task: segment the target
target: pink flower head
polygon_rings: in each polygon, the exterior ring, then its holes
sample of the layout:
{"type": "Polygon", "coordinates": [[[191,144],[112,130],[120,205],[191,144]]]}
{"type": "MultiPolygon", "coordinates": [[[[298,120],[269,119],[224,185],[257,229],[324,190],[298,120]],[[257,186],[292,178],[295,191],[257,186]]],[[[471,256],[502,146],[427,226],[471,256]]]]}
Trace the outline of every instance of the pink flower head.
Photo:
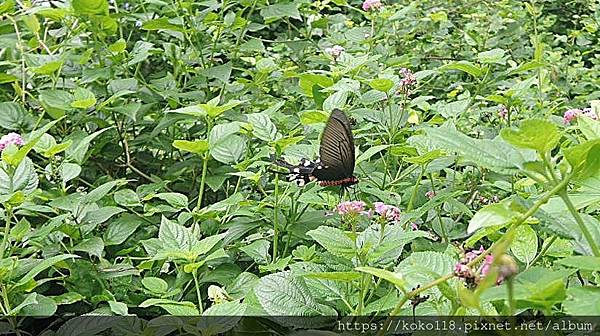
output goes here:
{"type": "Polygon", "coordinates": [[[375,9],[380,9],[382,6],[382,4],[380,0],[365,0],[362,5],[362,9],[366,11],[369,11],[375,9]]]}
{"type": "Polygon", "coordinates": [[[325,49],[325,52],[330,55],[335,59],[339,57],[345,50],[342,46],[336,45],[335,46],[328,48],[325,49]]]}
{"type": "Polygon", "coordinates": [[[3,136],[0,139],[0,151],[4,150],[7,146],[11,144],[20,145],[24,145],[25,143],[23,139],[19,134],[13,132],[3,136]]]}
{"type": "Polygon", "coordinates": [[[339,203],[336,207],[337,213],[341,215],[354,214],[352,215],[358,214],[364,211],[364,206],[365,208],[366,203],[362,201],[346,201],[339,203]]]}
{"type": "Polygon", "coordinates": [[[380,202],[375,202],[374,204],[375,208],[375,212],[388,220],[392,221],[396,221],[400,220],[400,209],[394,206],[385,204],[386,203],[380,202]]]}
{"type": "Polygon", "coordinates": [[[508,116],[508,110],[506,106],[502,105],[499,106],[498,115],[501,119],[506,120],[508,116]]]}
{"type": "Polygon", "coordinates": [[[568,124],[578,117],[577,116],[583,112],[582,110],[578,109],[570,109],[566,111],[563,116],[563,122],[564,124],[568,124]]]}
{"type": "Polygon", "coordinates": [[[414,222],[412,222],[411,225],[412,230],[414,231],[418,230],[418,225],[414,222]]]}
{"type": "Polygon", "coordinates": [[[433,191],[429,191],[425,193],[425,196],[429,198],[430,199],[434,198],[436,195],[437,194],[433,191]]]}
{"type": "Polygon", "coordinates": [[[485,277],[489,272],[491,268],[492,262],[493,264],[494,259],[492,255],[487,255],[482,266],[481,271],[480,273],[481,277],[485,277]]]}
{"type": "Polygon", "coordinates": [[[400,81],[400,85],[399,90],[402,91],[407,91],[417,83],[417,81],[416,77],[410,69],[405,68],[401,68],[400,71],[400,76],[401,74],[402,78],[400,81]]]}

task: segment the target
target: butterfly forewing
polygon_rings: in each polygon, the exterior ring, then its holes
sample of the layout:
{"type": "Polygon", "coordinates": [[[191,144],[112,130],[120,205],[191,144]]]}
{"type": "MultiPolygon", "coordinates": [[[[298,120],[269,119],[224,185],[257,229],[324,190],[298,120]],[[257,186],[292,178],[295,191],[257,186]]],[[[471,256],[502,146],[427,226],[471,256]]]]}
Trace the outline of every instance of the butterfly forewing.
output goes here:
{"type": "Polygon", "coordinates": [[[315,170],[314,174],[319,180],[332,181],[340,180],[353,176],[355,161],[355,151],[354,144],[350,122],[347,116],[340,109],[334,109],[324,129],[320,146],[320,158],[324,168],[320,170],[315,170]]]}

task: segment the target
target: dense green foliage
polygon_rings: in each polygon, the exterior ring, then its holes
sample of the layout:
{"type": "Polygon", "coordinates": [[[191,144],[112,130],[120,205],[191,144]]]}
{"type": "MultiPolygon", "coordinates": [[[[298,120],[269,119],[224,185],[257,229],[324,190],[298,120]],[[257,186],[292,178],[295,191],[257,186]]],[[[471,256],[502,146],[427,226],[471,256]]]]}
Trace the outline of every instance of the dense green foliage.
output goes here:
{"type": "MultiPolygon", "coordinates": [[[[0,314],[15,316],[7,322],[16,327],[22,316],[76,313],[159,315],[408,315],[414,312],[423,315],[600,314],[600,120],[600,2],[584,0],[554,1],[402,1],[366,8],[358,1],[336,0],[280,2],[252,0],[219,2],[83,0],[44,2],[9,0],[0,4],[0,128],[2,157],[0,176],[2,239],[0,247],[0,314]],[[319,136],[330,112],[337,107],[353,118],[359,184],[343,196],[356,201],[340,205],[339,190],[311,183],[301,188],[272,173],[272,157],[283,157],[292,162],[318,156],[319,136]]],[[[230,321],[208,335],[235,327],[230,321]]]]}

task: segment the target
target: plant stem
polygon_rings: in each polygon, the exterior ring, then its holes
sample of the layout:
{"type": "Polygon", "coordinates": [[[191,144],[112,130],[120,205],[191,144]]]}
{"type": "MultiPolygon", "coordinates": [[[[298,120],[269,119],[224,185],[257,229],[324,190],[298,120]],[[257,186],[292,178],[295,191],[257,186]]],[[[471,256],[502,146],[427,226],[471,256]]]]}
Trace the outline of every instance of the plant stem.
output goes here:
{"type": "Polygon", "coordinates": [[[515,310],[514,289],[514,283],[513,278],[512,276],[507,279],[507,291],[509,307],[509,316],[514,316],[515,314],[515,310]]]}
{"type": "Polygon", "coordinates": [[[197,210],[201,209],[205,186],[205,182],[206,178],[208,161],[209,154],[207,153],[203,156],[203,161],[201,177],[197,202],[197,210]]]}
{"type": "Polygon", "coordinates": [[[414,201],[415,201],[417,194],[419,185],[424,174],[424,170],[425,170],[424,166],[421,166],[421,170],[417,179],[414,186],[413,193],[412,191],[411,197],[407,206],[406,212],[408,212],[412,210],[414,201]]]}
{"type": "Polygon", "coordinates": [[[543,248],[540,252],[529,264],[527,268],[530,266],[534,265],[549,249],[558,237],[559,236],[552,236],[549,240],[547,244],[543,248]]]}
{"type": "Polygon", "coordinates": [[[4,254],[7,248],[9,235],[10,233],[10,229],[11,219],[13,214],[11,205],[7,205],[6,207],[5,220],[5,226],[4,233],[2,241],[2,245],[0,247],[0,259],[4,258],[4,254]]]}
{"type": "Polygon", "coordinates": [[[198,302],[199,312],[201,315],[203,312],[203,305],[200,290],[198,280],[197,269],[192,273],[193,275],[194,283],[196,291],[197,298],[198,302]]]}
{"type": "Polygon", "coordinates": [[[279,226],[278,218],[279,206],[278,198],[279,196],[279,175],[277,174],[275,175],[274,190],[274,203],[273,210],[274,208],[273,224],[274,236],[273,241],[273,245],[272,262],[275,262],[277,257],[278,244],[279,226]]]}
{"type": "Polygon", "coordinates": [[[579,213],[574,206],[571,201],[567,194],[566,190],[564,190],[558,194],[562,199],[565,204],[577,223],[580,229],[591,249],[595,257],[600,257],[600,251],[593,237],[588,229],[579,213]]]}

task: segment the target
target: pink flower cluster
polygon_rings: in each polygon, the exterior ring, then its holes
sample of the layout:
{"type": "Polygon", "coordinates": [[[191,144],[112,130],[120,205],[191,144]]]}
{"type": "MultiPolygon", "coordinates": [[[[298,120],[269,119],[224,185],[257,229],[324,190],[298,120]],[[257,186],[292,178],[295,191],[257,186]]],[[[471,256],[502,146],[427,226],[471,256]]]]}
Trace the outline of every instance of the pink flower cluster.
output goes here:
{"type": "Polygon", "coordinates": [[[508,110],[506,106],[505,105],[501,105],[499,106],[498,115],[499,117],[504,120],[507,120],[508,116],[508,110]]]}
{"type": "Polygon", "coordinates": [[[436,196],[436,192],[434,191],[427,191],[425,194],[425,195],[427,198],[432,199],[436,196]]]}
{"type": "Polygon", "coordinates": [[[345,50],[342,46],[336,45],[332,46],[334,47],[327,48],[326,47],[325,52],[330,55],[335,59],[337,59],[345,50]]]}
{"type": "Polygon", "coordinates": [[[365,209],[366,203],[362,201],[346,201],[339,203],[336,207],[336,211],[337,211],[339,215],[347,215],[351,214],[354,215],[362,213],[365,209]]]}
{"type": "MultiPolygon", "coordinates": [[[[467,265],[475,259],[485,251],[482,245],[479,250],[473,250],[466,252],[463,258],[459,262],[455,264],[454,272],[456,276],[470,284],[474,284],[478,283],[480,279],[484,277],[488,274],[490,270],[494,260],[492,255],[487,255],[484,260],[476,270],[467,265]]],[[[498,279],[498,285],[502,280],[504,279],[498,279]]]]}
{"type": "Polygon", "coordinates": [[[3,136],[0,139],[0,151],[4,150],[7,146],[11,144],[20,145],[24,145],[25,143],[23,139],[19,134],[13,132],[3,136]]]}
{"type": "Polygon", "coordinates": [[[582,109],[570,109],[565,112],[563,116],[563,122],[564,124],[568,124],[570,123],[578,117],[582,115],[585,116],[594,120],[598,120],[599,119],[597,114],[590,108],[586,108],[582,109]]]}
{"type": "Polygon", "coordinates": [[[417,81],[416,77],[413,72],[409,69],[405,68],[401,68],[400,70],[400,74],[402,77],[400,81],[400,85],[399,90],[401,92],[408,92],[410,88],[414,87],[416,85],[417,81]]]}
{"type": "Polygon", "coordinates": [[[383,6],[380,0],[365,0],[362,5],[362,9],[366,11],[374,10],[375,9],[379,9],[383,6]]]}
{"type": "Polygon", "coordinates": [[[395,221],[395,222],[399,221],[401,216],[400,213],[400,209],[394,206],[385,204],[386,203],[380,202],[376,202],[374,203],[375,211],[376,213],[390,221],[395,221]]]}

